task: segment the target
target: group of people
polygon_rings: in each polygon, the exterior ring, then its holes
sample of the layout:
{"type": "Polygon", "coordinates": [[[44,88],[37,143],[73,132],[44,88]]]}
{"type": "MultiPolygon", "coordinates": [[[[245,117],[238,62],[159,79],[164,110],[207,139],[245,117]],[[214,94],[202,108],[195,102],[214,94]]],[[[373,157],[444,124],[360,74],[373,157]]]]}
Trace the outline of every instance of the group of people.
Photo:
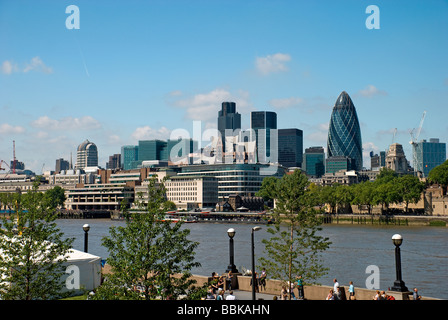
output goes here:
{"type": "Polygon", "coordinates": [[[303,300],[304,298],[304,292],[303,288],[304,284],[303,281],[302,276],[297,276],[295,282],[289,282],[288,280],[288,284],[287,286],[283,286],[280,295],[280,299],[283,300],[289,300],[291,297],[291,300],[298,300],[296,299],[303,300]],[[298,299],[296,296],[294,292],[294,291],[297,287],[298,295],[298,299]]]}
{"type": "Polygon", "coordinates": [[[236,298],[233,294],[232,287],[232,281],[233,275],[231,271],[229,271],[225,278],[222,274],[221,276],[214,272],[212,274],[212,280],[210,281],[210,285],[207,292],[206,300],[236,300],[236,298]],[[230,292],[226,294],[225,288],[230,292]]]}
{"type": "MultiPolygon", "coordinates": [[[[266,292],[266,281],[267,275],[265,269],[263,269],[261,274],[259,275],[256,271],[255,274],[255,292],[260,292],[260,288],[264,289],[266,292]]],[[[250,281],[250,286],[252,286],[252,277],[250,281]]]]}
{"type": "MultiPolygon", "coordinates": [[[[330,290],[326,298],[326,300],[346,300],[345,292],[342,292],[340,285],[337,279],[333,279],[333,289],[330,289],[330,290]]],[[[351,300],[356,300],[355,292],[353,283],[351,280],[349,283],[349,295],[348,299],[351,300]]]]}

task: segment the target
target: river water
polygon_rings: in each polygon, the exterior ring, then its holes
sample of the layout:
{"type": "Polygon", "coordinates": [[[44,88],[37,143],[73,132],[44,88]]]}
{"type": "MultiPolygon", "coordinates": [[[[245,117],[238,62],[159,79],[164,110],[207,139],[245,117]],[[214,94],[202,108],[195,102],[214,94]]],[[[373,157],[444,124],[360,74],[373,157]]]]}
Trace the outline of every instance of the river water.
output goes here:
{"type": "MultiPolygon", "coordinates": [[[[340,284],[347,286],[349,281],[353,281],[355,287],[365,288],[372,283],[371,270],[365,270],[372,265],[377,266],[379,271],[379,290],[386,290],[393,285],[396,277],[395,270],[395,259],[394,246],[391,239],[393,234],[398,233],[402,235],[404,240],[401,246],[402,276],[404,282],[409,289],[418,287],[420,295],[437,298],[448,299],[448,228],[444,227],[344,225],[336,225],[324,225],[321,234],[329,238],[332,243],[329,249],[322,254],[323,263],[329,270],[328,274],[317,280],[321,285],[333,285],[333,278],[337,278],[340,284]]],[[[201,262],[201,267],[192,270],[192,274],[209,275],[213,272],[224,273],[229,263],[229,239],[226,232],[230,228],[234,228],[236,232],[234,239],[235,256],[234,261],[237,268],[240,272],[245,268],[251,269],[251,229],[255,224],[192,223],[183,225],[191,231],[189,239],[200,243],[196,251],[196,261],[201,262]]],[[[125,225],[123,221],[114,221],[107,219],[90,219],[86,220],[70,219],[59,219],[58,225],[66,237],[75,238],[73,245],[75,249],[84,250],[84,232],[81,226],[87,222],[90,226],[88,245],[89,252],[106,259],[108,255],[107,251],[101,244],[103,237],[108,235],[110,226],[125,225]]],[[[264,246],[261,241],[270,236],[265,225],[261,225],[262,230],[255,232],[255,257],[264,256],[264,246]]]]}

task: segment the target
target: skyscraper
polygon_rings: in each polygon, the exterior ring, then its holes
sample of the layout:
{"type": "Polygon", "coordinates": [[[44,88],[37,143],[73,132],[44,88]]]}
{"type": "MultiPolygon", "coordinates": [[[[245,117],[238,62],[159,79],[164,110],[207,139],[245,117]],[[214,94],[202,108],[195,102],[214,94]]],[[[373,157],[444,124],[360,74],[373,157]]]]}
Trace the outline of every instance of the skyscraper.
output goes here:
{"type": "Polygon", "coordinates": [[[222,110],[219,111],[218,116],[218,131],[220,132],[222,141],[223,149],[225,152],[225,130],[228,129],[234,130],[241,129],[241,115],[236,112],[236,102],[222,102],[222,110]]]}
{"type": "Polygon", "coordinates": [[[417,143],[414,150],[415,153],[413,157],[414,163],[413,164],[415,171],[419,171],[423,173],[423,177],[428,177],[429,171],[435,167],[443,163],[446,159],[446,143],[441,143],[438,138],[431,138],[429,141],[423,140],[417,143]]]}
{"type": "Polygon", "coordinates": [[[305,149],[305,152],[303,156],[304,168],[307,175],[318,178],[325,174],[325,152],[323,147],[318,146],[316,147],[312,147],[305,149]]]}
{"type": "Polygon", "coordinates": [[[137,168],[136,164],[135,164],[138,160],[138,146],[130,145],[125,145],[127,146],[122,146],[121,150],[121,154],[122,168],[125,170],[129,170],[137,168]]]}
{"type": "Polygon", "coordinates": [[[278,154],[278,149],[274,150],[274,145],[271,151],[271,138],[272,129],[277,129],[277,115],[275,112],[267,111],[255,111],[251,113],[251,129],[255,131],[257,158],[257,162],[267,163],[268,158],[276,157],[278,154]]]}
{"type": "Polygon", "coordinates": [[[78,146],[77,153],[77,163],[76,161],[75,169],[83,169],[87,167],[94,167],[98,166],[98,152],[97,147],[94,143],[89,141],[90,140],[86,140],[78,146]]]}
{"type": "Polygon", "coordinates": [[[286,167],[302,167],[303,151],[303,131],[295,128],[289,129],[278,129],[278,162],[282,165],[286,167]]]}
{"type": "Polygon", "coordinates": [[[362,148],[362,143],[360,127],[355,107],[349,95],[344,90],[337,99],[332,112],[329,126],[327,147],[328,157],[347,157],[352,159],[353,167],[348,169],[361,171],[363,167],[362,148]]]}

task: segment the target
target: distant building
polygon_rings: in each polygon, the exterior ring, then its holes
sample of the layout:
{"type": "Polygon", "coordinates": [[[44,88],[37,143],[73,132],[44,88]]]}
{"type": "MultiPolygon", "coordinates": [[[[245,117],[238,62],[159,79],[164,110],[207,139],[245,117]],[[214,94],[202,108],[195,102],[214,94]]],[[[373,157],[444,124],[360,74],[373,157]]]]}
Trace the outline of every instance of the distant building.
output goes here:
{"type": "Polygon", "coordinates": [[[82,170],[87,167],[94,167],[98,166],[98,150],[96,145],[88,140],[86,140],[78,146],[77,153],[77,161],[75,167],[75,169],[79,170],[80,169],[82,170]]]}
{"type": "Polygon", "coordinates": [[[222,141],[222,151],[225,152],[225,133],[226,129],[234,131],[241,128],[241,116],[236,110],[236,102],[222,102],[222,109],[218,113],[218,131],[220,132],[222,141]]]}
{"type": "Polygon", "coordinates": [[[446,143],[442,143],[436,138],[431,138],[429,141],[423,140],[417,143],[414,149],[415,154],[413,156],[414,161],[413,165],[416,171],[422,172],[423,177],[428,177],[429,172],[435,167],[443,163],[446,159],[446,143]]]}
{"type": "MultiPolygon", "coordinates": [[[[332,112],[329,126],[327,147],[328,157],[346,157],[352,160],[351,168],[358,171],[362,170],[363,166],[362,145],[361,132],[356,110],[351,98],[344,90],[337,99],[332,112]]],[[[327,167],[327,172],[334,172],[330,170],[327,167]]]]}
{"type": "Polygon", "coordinates": [[[138,147],[138,160],[139,162],[147,160],[168,160],[167,143],[166,141],[155,139],[157,140],[140,140],[138,147]]]}
{"type": "Polygon", "coordinates": [[[109,160],[106,164],[106,169],[120,169],[121,167],[121,154],[115,154],[111,156],[109,156],[109,160]]]}
{"type": "Polygon", "coordinates": [[[342,170],[344,171],[348,171],[355,170],[356,168],[356,161],[353,159],[349,157],[343,156],[331,156],[333,157],[328,157],[326,160],[326,165],[325,167],[326,173],[335,173],[342,170]]]}
{"type": "Polygon", "coordinates": [[[256,137],[257,162],[262,163],[268,163],[271,157],[278,160],[278,149],[273,146],[271,148],[271,133],[274,138],[274,132],[271,130],[277,129],[277,115],[275,112],[267,111],[255,111],[251,113],[251,128],[254,132],[256,137]]]}
{"type": "Polygon", "coordinates": [[[397,143],[394,143],[389,146],[389,149],[387,153],[385,162],[385,167],[394,171],[399,174],[405,174],[409,173],[409,169],[408,162],[405,155],[402,145],[397,143]]]}
{"type": "Polygon", "coordinates": [[[305,149],[305,152],[303,156],[303,164],[304,162],[303,168],[306,172],[307,175],[314,178],[318,178],[325,174],[325,152],[323,147],[318,146],[316,147],[312,147],[305,149]]]}
{"type": "Polygon", "coordinates": [[[63,170],[68,170],[70,169],[70,165],[69,161],[67,161],[61,158],[60,158],[56,160],[55,169],[55,173],[59,173],[63,170]]]}
{"type": "Polygon", "coordinates": [[[290,129],[278,129],[278,163],[285,167],[302,167],[303,155],[303,131],[295,128],[290,129]]]}
{"type": "Polygon", "coordinates": [[[122,164],[121,166],[124,170],[128,170],[135,169],[134,164],[138,159],[138,146],[130,145],[125,145],[127,146],[122,146],[121,151],[121,160],[122,164]]]}

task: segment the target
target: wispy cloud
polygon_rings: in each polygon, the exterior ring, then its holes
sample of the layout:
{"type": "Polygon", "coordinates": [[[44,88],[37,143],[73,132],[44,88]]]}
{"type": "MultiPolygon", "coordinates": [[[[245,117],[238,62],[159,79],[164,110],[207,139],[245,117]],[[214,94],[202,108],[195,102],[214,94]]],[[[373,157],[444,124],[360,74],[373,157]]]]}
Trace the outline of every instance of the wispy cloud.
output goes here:
{"type": "Polygon", "coordinates": [[[7,123],[2,123],[4,124],[0,124],[0,134],[20,134],[25,132],[25,128],[21,126],[14,126],[7,123]]]}
{"type": "Polygon", "coordinates": [[[59,120],[55,119],[51,119],[50,117],[46,116],[41,116],[36,120],[32,121],[31,125],[36,128],[44,129],[49,130],[76,130],[97,129],[101,128],[100,122],[90,116],[84,116],[80,118],[69,117],[63,118],[59,120]]]}
{"type": "Polygon", "coordinates": [[[277,53],[272,55],[268,55],[264,57],[256,57],[255,64],[256,70],[262,74],[266,75],[271,73],[284,72],[288,71],[287,65],[285,64],[291,60],[291,55],[282,53],[277,53]]]}
{"type": "Polygon", "coordinates": [[[375,96],[383,96],[387,95],[387,92],[380,90],[373,85],[369,84],[363,89],[357,92],[357,95],[360,96],[371,98],[375,96]]]}
{"type": "Polygon", "coordinates": [[[15,73],[21,72],[26,73],[33,71],[35,72],[39,72],[48,74],[53,73],[53,69],[45,64],[40,57],[36,56],[31,59],[30,62],[25,63],[23,67],[19,67],[19,65],[13,61],[7,60],[4,61],[1,66],[1,73],[8,75],[15,73]]]}
{"type": "Polygon", "coordinates": [[[171,130],[165,127],[162,127],[158,129],[154,129],[149,126],[145,126],[143,127],[139,127],[133,132],[132,137],[133,139],[138,140],[147,140],[158,139],[162,139],[167,140],[170,136],[171,130]]]}

